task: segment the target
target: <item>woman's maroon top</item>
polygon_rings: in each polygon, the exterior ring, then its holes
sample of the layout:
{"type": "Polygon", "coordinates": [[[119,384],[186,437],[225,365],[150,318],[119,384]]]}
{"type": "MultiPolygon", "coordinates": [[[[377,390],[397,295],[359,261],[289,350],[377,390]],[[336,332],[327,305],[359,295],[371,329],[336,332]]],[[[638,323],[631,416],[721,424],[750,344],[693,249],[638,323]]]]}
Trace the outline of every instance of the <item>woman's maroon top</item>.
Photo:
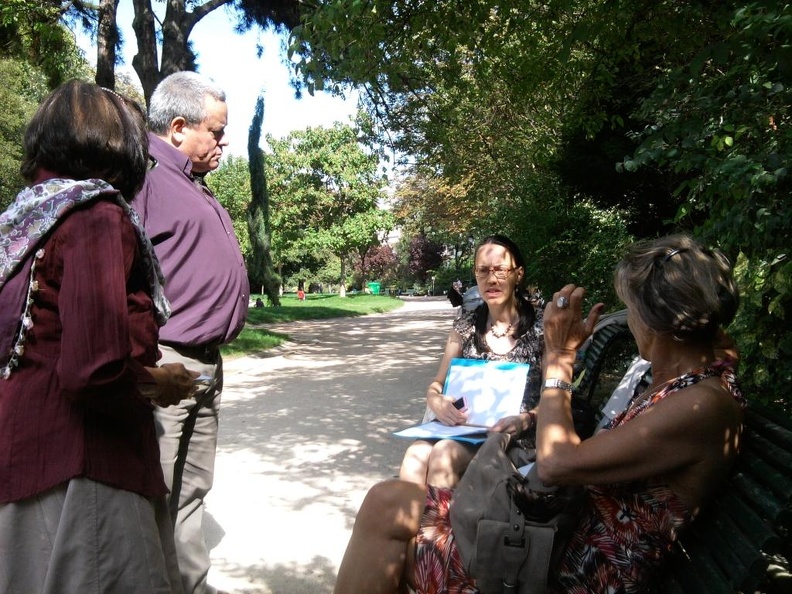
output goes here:
{"type": "MultiPolygon", "coordinates": [[[[19,365],[8,379],[0,380],[0,503],[18,501],[43,492],[74,477],[83,477],[146,496],[161,496],[167,492],[160,465],[151,403],[139,393],[138,381],[153,381],[143,366],[154,366],[157,358],[157,327],[138,248],[136,233],[120,206],[100,199],[70,213],[43,243],[44,255],[36,264],[35,277],[38,286],[31,311],[33,322],[19,365]]],[[[10,297],[0,292],[0,309],[10,297]]]]}

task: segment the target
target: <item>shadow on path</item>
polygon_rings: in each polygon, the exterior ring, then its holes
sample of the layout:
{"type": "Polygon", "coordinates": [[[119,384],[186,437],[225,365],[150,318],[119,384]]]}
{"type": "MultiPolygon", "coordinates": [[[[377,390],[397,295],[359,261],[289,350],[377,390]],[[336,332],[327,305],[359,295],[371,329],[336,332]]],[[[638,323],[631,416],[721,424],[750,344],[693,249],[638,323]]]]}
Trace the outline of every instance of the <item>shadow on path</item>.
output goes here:
{"type": "Polygon", "coordinates": [[[206,537],[212,549],[213,566],[209,583],[238,593],[330,593],[361,500],[371,484],[396,475],[407,441],[392,437],[392,432],[418,422],[423,414],[425,390],[436,371],[455,312],[446,300],[408,302],[404,308],[385,314],[268,326],[274,331],[289,334],[293,340],[272,356],[245,357],[227,362],[215,483],[207,500],[206,537]]]}

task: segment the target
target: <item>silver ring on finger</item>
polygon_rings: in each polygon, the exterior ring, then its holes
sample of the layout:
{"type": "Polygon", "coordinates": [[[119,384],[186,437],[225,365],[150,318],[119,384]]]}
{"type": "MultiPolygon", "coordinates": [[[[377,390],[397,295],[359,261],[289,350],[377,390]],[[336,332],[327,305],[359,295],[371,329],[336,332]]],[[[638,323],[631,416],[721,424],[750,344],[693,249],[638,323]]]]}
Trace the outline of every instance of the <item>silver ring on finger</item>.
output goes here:
{"type": "Polygon", "coordinates": [[[560,296],[556,302],[556,306],[560,309],[564,309],[568,307],[569,307],[569,301],[567,297],[563,296],[560,296]]]}

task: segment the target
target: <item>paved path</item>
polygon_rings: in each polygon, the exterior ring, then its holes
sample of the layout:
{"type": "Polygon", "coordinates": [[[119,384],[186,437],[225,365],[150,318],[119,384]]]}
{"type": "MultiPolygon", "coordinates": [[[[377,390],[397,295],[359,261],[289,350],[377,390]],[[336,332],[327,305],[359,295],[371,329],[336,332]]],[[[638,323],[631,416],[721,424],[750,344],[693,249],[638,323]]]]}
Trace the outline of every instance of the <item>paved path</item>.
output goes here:
{"type": "Polygon", "coordinates": [[[207,497],[206,536],[212,551],[211,585],[239,594],[330,594],[357,511],[368,488],[378,481],[395,475],[407,444],[390,433],[419,421],[423,413],[425,389],[437,368],[454,313],[447,299],[415,298],[394,312],[360,317],[272,326],[273,330],[288,333],[293,340],[273,356],[242,358],[227,362],[214,490],[207,497]]]}

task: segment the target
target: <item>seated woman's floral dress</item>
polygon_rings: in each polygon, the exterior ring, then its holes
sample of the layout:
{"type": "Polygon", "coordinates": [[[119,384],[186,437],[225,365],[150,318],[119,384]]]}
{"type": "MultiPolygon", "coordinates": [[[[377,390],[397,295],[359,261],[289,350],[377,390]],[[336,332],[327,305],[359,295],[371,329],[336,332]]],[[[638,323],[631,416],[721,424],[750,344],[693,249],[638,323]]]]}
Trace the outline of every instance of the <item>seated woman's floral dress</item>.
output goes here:
{"type": "MultiPolygon", "coordinates": [[[[675,540],[679,531],[691,522],[691,514],[668,486],[655,479],[628,483],[588,487],[583,520],[568,543],[558,575],[553,577],[549,592],[584,594],[599,593],[616,594],[645,592],[650,585],[652,577],[675,540]]],[[[448,511],[453,491],[429,486],[421,527],[416,539],[414,581],[417,594],[477,594],[475,580],[467,575],[454,538],[448,511]]],[[[709,377],[720,377],[724,386],[741,406],[746,405],[737,385],[730,363],[721,361],[677,378],[647,400],[616,417],[605,430],[614,428],[630,421],[669,395],[709,377]]]]}

